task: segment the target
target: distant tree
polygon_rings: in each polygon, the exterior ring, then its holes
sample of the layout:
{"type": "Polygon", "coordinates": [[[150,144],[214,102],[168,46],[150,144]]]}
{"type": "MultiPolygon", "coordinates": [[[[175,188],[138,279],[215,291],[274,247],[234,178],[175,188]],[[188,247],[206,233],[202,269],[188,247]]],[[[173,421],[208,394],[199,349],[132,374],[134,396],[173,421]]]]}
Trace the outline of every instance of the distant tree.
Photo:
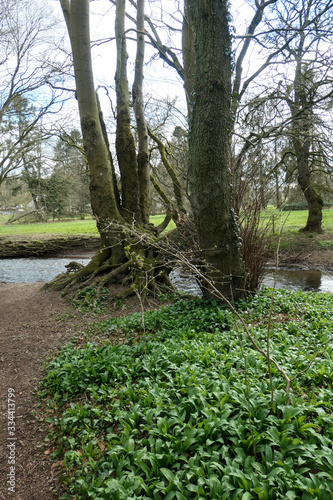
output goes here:
{"type": "MultiPolygon", "coordinates": [[[[263,123],[260,131],[246,128],[240,131],[244,141],[239,160],[239,165],[244,154],[255,145],[268,138],[283,136],[290,146],[289,151],[284,150],[280,165],[284,164],[288,155],[294,157],[298,182],[308,205],[308,219],[303,231],[321,232],[323,199],[316,185],[316,171],[323,171],[322,167],[329,155],[324,153],[325,147],[323,139],[323,120],[332,123],[327,108],[332,98],[333,69],[332,58],[328,56],[328,49],[332,44],[333,1],[313,0],[300,0],[294,3],[282,0],[278,2],[268,2],[265,11],[267,16],[262,18],[260,32],[248,38],[260,42],[264,61],[262,66],[265,77],[261,82],[257,82],[256,96],[245,94],[254,78],[247,79],[243,84],[243,90],[235,93],[233,97],[234,116],[244,110],[239,105],[241,99],[267,101],[275,111],[270,123],[263,123]]],[[[326,152],[331,150],[331,127],[327,127],[326,152]]]]}
{"type": "Polygon", "coordinates": [[[7,177],[18,174],[23,167],[23,158],[33,147],[35,127],[39,126],[44,115],[61,107],[61,92],[51,86],[63,80],[62,73],[64,69],[64,65],[58,61],[58,57],[52,45],[54,31],[56,23],[46,6],[32,0],[0,0],[0,145],[0,185],[7,177]],[[52,52],[52,62],[47,58],[52,52]]]}
{"type": "Polygon", "coordinates": [[[53,173],[63,180],[66,186],[67,197],[64,201],[64,212],[71,214],[79,214],[83,217],[88,212],[90,212],[89,179],[88,167],[85,159],[81,134],[77,129],[73,129],[70,133],[62,133],[60,138],[54,148],[53,164],[53,173]]]}

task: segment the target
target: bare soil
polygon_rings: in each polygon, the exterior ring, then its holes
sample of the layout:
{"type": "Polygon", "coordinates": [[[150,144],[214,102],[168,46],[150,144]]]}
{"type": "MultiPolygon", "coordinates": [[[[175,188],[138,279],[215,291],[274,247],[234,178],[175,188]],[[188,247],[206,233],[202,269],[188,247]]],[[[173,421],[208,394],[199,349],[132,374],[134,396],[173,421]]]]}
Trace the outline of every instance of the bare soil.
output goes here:
{"type": "MultiPolygon", "coordinates": [[[[325,231],[321,234],[312,235],[305,233],[284,233],[281,241],[279,251],[279,266],[301,269],[305,270],[308,269],[312,270],[333,271],[333,231],[325,231]]],[[[275,245],[278,244],[276,240],[275,245]]]]}
{"type": "MultiPolygon", "coordinates": [[[[141,309],[136,297],[130,299],[119,309],[110,309],[108,315],[93,317],[88,313],[82,314],[67,300],[61,297],[60,293],[40,290],[43,283],[27,284],[8,284],[0,283],[0,461],[0,499],[39,500],[50,500],[59,497],[61,464],[50,459],[50,451],[44,441],[47,433],[46,425],[37,418],[39,401],[34,393],[43,375],[43,367],[46,361],[64,342],[86,330],[93,322],[112,316],[121,316],[141,309]],[[12,388],[15,392],[15,440],[11,440],[8,427],[8,390],[12,394],[12,388]],[[15,494],[8,490],[10,483],[8,483],[11,464],[7,463],[10,459],[15,459],[15,494]],[[7,445],[15,443],[14,454],[7,445]]],[[[157,305],[151,303],[146,306],[151,308],[157,305]]],[[[14,430],[13,426],[9,423],[9,431],[14,430]]]]}

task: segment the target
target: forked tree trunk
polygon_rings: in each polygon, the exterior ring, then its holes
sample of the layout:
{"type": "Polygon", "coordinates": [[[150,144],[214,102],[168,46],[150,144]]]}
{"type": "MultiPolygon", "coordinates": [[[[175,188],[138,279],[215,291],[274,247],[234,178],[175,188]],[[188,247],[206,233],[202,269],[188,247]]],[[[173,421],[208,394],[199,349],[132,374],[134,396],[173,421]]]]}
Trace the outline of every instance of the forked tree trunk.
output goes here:
{"type": "Polygon", "coordinates": [[[117,102],[117,127],[116,148],[121,177],[122,191],[120,200],[116,187],[115,175],[113,175],[110,153],[107,143],[101,111],[99,110],[94,86],[91,59],[89,24],[89,0],[60,0],[71,41],[77,94],[85,154],[89,166],[90,176],[90,192],[92,208],[102,240],[102,249],[96,254],[88,265],[71,274],[66,273],[56,277],[47,286],[54,289],[69,290],[79,286],[84,288],[93,283],[98,285],[99,289],[110,282],[115,281],[126,286],[122,297],[139,292],[144,295],[151,292],[158,294],[170,289],[171,285],[161,259],[158,266],[154,265],[159,258],[154,239],[149,243],[145,242],[140,232],[135,230],[134,226],[139,225],[149,216],[149,196],[147,201],[143,200],[145,216],[141,216],[139,201],[139,180],[134,140],[130,128],[129,96],[126,72],[126,49],[124,24],[125,8],[125,0],[117,0],[116,32],[117,42],[117,71],[116,80],[117,102]]]}
{"type": "MultiPolygon", "coordinates": [[[[237,221],[233,210],[229,168],[230,168],[229,146],[231,89],[231,52],[227,5],[227,1],[215,0],[190,0],[189,5],[192,13],[196,39],[195,43],[196,69],[195,100],[190,128],[189,147],[189,176],[190,198],[203,254],[208,264],[207,274],[214,281],[215,285],[224,296],[236,299],[243,295],[243,264],[240,253],[240,242],[237,221]]],[[[212,291],[208,285],[207,295],[211,295],[212,291]]]]}
{"type": "Polygon", "coordinates": [[[139,204],[139,179],[137,169],[136,149],[134,139],[131,130],[129,98],[129,93],[127,75],[127,57],[125,26],[125,0],[117,0],[116,9],[115,31],[116,35],[117,51],[117,65],[116,78],[117,114],[116,148],[119,167],[121,176],[122,192],[122,213],[125,219],[131,223],[141,223],[142,221],[139,204]]]}

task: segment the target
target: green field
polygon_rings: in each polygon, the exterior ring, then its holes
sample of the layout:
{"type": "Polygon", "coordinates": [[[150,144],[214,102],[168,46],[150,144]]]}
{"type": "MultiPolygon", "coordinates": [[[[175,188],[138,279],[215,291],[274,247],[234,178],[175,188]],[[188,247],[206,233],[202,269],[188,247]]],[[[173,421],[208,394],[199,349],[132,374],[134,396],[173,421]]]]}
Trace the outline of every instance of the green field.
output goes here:
{"type": "MultiPolygon", "coordinates": [[[[95,219],[77,220],[68,220],[52,222],[32,223],[23,223],[5,224],[9,216],[0,215],[0,236],[15,237],[25,237],[43,235],[75,236],[82,235],[98,236],[95,219]]],[[[298,245],[301,236],[298,232],[301,228],[305,226],[308,214],[307,210],[287,212],[282,212],[272,208],[269,208],[262,212],[262,221],[272,220],[272,231],[276,236],[279,232],[281,227],[283,228],[282,235],[282,247],[290,245],[298,245]]],[[[323,225],[324,233],[320,237],[319,246],[325,246],[332,247],[333,243],[331,236],[333,229],[333,209],[325,209],[323,212],[323,225]]],[[[151,222],[157,226],[163,221],[165,215],[156,215],[151,217],[151,222]]],[[[311,234],[307,234],[301,237],[308,239],[314,236],[311,234]]],[[[168,227],[170,229],[176,226],[171,222],[168,227]]]]}
{"type": "MultiPolygon", "coordinates": [[[[275,231],[279,231],[279,227],[283,226],[285,232],[292,231],[297,231],[306,225],[308,214],[308,210],[297,210],[288,212],[284,212],[274,209],[269,208],[262,212],[263,219],[265,220],[274,218],[274,227],[275,231]]],[[[333,230],[333,209],[323,209],[323,229],[329,231],[333,230]]]]}
{"type": "MultiPolygon", "coordinates": [[[[94,219],[81,220],[59,221],[55,222],[27,223],[21,224],[17,223],[11,224],[6,224],[9,216],[0,216],[0,236],[9,236],[18,235],[22,236],[37,235],[44,235],[48,234],[53,235],[69,235],[67,236],[76,235],[86,235],[97,236],[98,232],[96,227],[96,223],[94,219]]],[[[158,226],[163,220],[165,216],[162,215],[151,216],[151,222],[158,226]]],[[[173,222],[169,226],[170,228],[174,227],[173,222]]]]}

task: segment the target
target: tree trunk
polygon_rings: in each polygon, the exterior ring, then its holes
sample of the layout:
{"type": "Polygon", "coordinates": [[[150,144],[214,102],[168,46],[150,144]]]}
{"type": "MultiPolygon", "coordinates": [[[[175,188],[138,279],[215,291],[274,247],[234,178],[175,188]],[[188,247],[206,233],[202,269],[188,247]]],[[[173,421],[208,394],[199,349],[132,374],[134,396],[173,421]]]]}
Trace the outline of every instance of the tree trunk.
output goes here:
{"type": "Polygon", "coordinates": [[[141,223],[142,219],[139,206],[139,179],[137,169],[137,162],[135,144],[131,129],[130,118],[129,95],[127,76],[127,55],[125,29],[125,0],[117,0],[115,26],[117,49],[116,93],[117,97],[117,117],[116,148],[119,167],[121,176],[122,194],[122,216],[130,223],[141,223]]]}
{"type": "MultiPolygon", "coordinates": [[[[207,274],[221,293],[226,297],[236,299],[243,296],[243,264],[240,254],[240,241],[237,221],[233,210],[229,168],[230,164],[229,147],[231,88],[231,49],[227,5],[225,1],[215,0],[189,0],[189,6],[192,12],[195,34],[196,74],[195,99],[189,137],[189,179],[190,197],[203,255],[207,263],[207,274]]],[[[212,289],[208,285],[206,295],[213,295],[212,289]]]]}
{"type": "Polygon", "coordinates": [[[294,101],[289,102],[292,115],[292,139],[297,160],[298,182],[308,204],[308,219],[305,227],[300,230],[302,232],[311,232],[322,233],[322,217],[323,199],[314,187],[311,181],[311,175],[309,162],[311,142],[311,130],[313,126],[313,113],[311,99],[304,84],[303,69],[301,58],[297,62],[294,83],[294,101]]]}
{"type": "Polygon", "coordinates": [[[189,0],[185,0],[184,5],[184,11],[182,31],[182,48],[184,72],[184,87],[187,104],[188,116],[188,120],[190,123],[192,116],[192,110],[196,77],[195,43],[195,37],[193,23],[191,13],[189,6],[189,0]]]}
{"type": "Polygon", "coordinates": [[[138,142],[138,153],[137,157],[139,184],[139,203],[141,216],[143,224],[149,224],[150,208],[150,182],[148,144],[148,132],[146,124],[144,112],[143,88],[143,68],[145,48],[144,29],[144,0],[137,0],[137,47],[135,67],[135,77],[132,90],[133,104],[137,126],[138,142]]]}
{"type": "Polygon", "coordinates": [[[308,203],[308,217],[307,222],[305,227],[300,230],[302,232],[311,232],[322,233],[322,216],[323,200],[321,196],[317,192],[312,185],[310,179],[309,163],[306,155],[297,157],[298,176],[298,182],[308,203]]]}
{"type": "Polygon", "coordinates": [[[113,185],[109,155],[104,139],[100,123],[99,114],[95,91],[91,61],[90,35],[89,24],[89,0],[60,0],[69,33],[72,49],[76,86],[76,92],[80,116],[84,150],[89,167],[90,179],[90,194],[92,211],[96,219],[98,228],[103,239],[105,226],[109,225],[112,220],[122,221],[118,210],[113,185]]]}

